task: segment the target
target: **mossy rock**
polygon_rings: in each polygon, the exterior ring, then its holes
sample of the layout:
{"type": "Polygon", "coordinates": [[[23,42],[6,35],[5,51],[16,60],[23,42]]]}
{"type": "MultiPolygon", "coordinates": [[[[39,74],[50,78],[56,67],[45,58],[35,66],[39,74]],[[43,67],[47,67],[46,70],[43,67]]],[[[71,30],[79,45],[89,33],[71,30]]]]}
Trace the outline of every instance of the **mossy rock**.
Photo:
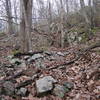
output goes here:
{"type": "Polygon", "coordinates": [[[82,38],[81,43],[85,43],[88,39],[87,33],[85,33],[81,36],[82,38]]]}
{"type": "Polygon", "coordinates": [[[12,55],[16,55],[20,53],[22,53],[18,50],[13,50],[12,53],[12,55]]]}
{"type": "Polygon", "coordinates": [[[94,36],[96,33],[96,32],[100,31],[100,28],[98,27],[93,27],[95,28],[91,29],[91,31],[93,34],[94,36]]]}

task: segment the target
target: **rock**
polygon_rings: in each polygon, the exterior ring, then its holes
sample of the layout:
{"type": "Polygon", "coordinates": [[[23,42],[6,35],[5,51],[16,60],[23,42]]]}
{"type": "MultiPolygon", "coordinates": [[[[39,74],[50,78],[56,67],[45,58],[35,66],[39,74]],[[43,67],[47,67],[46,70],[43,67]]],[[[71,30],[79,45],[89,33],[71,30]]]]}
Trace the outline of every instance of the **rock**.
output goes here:
{"type": "Polygon", "coordinates": [[[69,89],[70,90],[74,88],[74,84],[70,82],[65,82],[64,81],[63,86],[69,89]]]}
{"type": "Polygon", "coordinates": [[[78,37],[78,41],[81,42],[82,41],[82,37],[78,37]]]}
{"type": "Polygon", "coordinates": [[[5,97],[0,96],[0,100],[8,100],[4,98],[5,97]]]}
{"type": "Polygon", "coordinates": [[[23,68],[21,69],[26,69],[26,63],[24,61],[22,62],[21,63],[18,67],[23,68]]]}
{"type": "Polygon", "coordinates": [[[39,54],[34,54],[29,60],[28,58],[28,62],[30,62],[40,58],[43,58],[43,55],[39,54]]]}
{"type": "Polygon", "coordinates": [[[30,57],[31,56],[24,56],[24,60],[28,60],[30,57]]]}
{"type": "Polygon", "coordinates": [[[53,88],[53,83],[54,83],[58,82],[51,76],[47,76],[43,78],[36,81],[37,94],[40,95],[44,93],[46,93],[52,90],[53,88]]]}
{"type": "Polygon", "coordinates": [[[43,58],[43,55],[39,54],[34,54],[32,57],[33,60],[40,58],[43,58]]]}
{"type": "Polygon", "coordinates": [[[27,95],[27,89],[25,88],[21,88],[17,91],[17,95],[23,96],[23,97],[27,95]]]}
{"type": "Polygon", "coordinates": [[[69,92],[72,88],[73,90],[74,84],[69,82],[66,82],[62,85],[64,86],[62,86],[58,84],[56,84],[54,89],[53,90],[54,95],[58,96],[59,97],[63,98],[66,92],[69,92]]]}
{"type": "Polygon", "coordinates": [[[67,40],[70,45],[72,44],[75,44],[76,45],[78,41],[77,39],[78,35],[78,32],[69,32],[67,35],[67,40]],[[74,43],[74,42],[75,42],[76,43],[74,43]]]}
{"type": "Polygon", "coordinates": [[[50,56],[49,59],[51,61],[53,61],[57,59],[53,56],[50,56]]]}
{"type": "Polygon", "coordinates": [[[52,54],[51,52],[47,51],[44,52],[44,53],[49,56],[53,55],[52,54]]]}
{"type": "Polygon", "coordinates": [[[11,58],[10,63],[13,64],[20,65],[22,62],[20,59],[16,58],[12,59],[11,58]]]}
{"type": "Polygon", "coordinates": [[[8,61],[9,60],[13,59],[14,56],[12,55],[8,55],[10,56],[7,56],[8,61]]]}
{"type": "Polygon", "coordinates": [[[7,95],[11,95],[10,96],[14,94],[15,87],[13,83],[9,81],[6,81],[3,85],[3,89],[4,89],[3,93],[7,95]]]}
{"type": "Polygon", "coordinates": [[[63,98],[66,92],[66,88],[65,87],[58,84],[56,84],[54,89],[53,90],[53,94],[61,98],[63,98]]]}
{"type": "Polygon", "coordinates": [[[36,74],[32,76],[32,80],[33,80],[38,77],[38,74],[36,74]]]}
{"type": "Polygon", "coordinates": [[[41,60],[43,59],[38,59],[35,61],[35,65],[37,68],[41,68],[45,69],[46,67],[43,61],[41,60]]]}
{"type": "Polygon", "coordinates": [[[57,52],[57,55],[62,56],[66,56],[61,52],[57,52]]]}

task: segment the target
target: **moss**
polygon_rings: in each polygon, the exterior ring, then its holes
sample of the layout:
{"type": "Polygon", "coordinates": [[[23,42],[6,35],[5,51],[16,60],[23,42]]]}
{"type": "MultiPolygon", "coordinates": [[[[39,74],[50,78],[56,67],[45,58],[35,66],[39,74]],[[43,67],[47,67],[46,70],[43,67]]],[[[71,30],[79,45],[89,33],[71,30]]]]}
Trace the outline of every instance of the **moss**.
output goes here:
{"type": "Polygon", "coordinates": [[[2,36],[6,34],[4,32],[0,32],[0,36],[2,36]]]}
{"type": "Polygon", "coordinates": [[[100,30],[100,28],[98,27],[93,27],[95,28],[91,29],[91,31],[93,34],[94,36],[98,30],[99,32],[100,30]]]}
{"type": "Polygon", "coordinates": [[[43,51],[47,51],[49,47],[47,46],[38,46],[33,49],[40,51],[42,50],[43,51]]]}
{"type": "Polygon", "coordinates": [[[21,52],[18,50],[13,50],[12,53],[12,55],[16,55],[17,54],[21,52]]]}
{"type": "Polygon", "coordinates": [[[85,33],[82,35],[82,39],[81,42],[84,43],[88,40],[88,35],[89,34],[85,33]]]}

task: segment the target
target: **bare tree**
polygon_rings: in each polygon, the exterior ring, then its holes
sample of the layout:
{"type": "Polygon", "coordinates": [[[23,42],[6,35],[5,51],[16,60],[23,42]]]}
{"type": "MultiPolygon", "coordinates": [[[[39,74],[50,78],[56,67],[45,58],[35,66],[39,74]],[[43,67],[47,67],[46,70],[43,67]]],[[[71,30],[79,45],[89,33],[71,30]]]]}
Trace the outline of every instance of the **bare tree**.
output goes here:
{"type": "Polygon", "coordinates": [[[89,24],[90,26],[90,22],[86,13],[85,6],[85,4],[84,0],[80,0],[81,9],[82,11],[82,15],[83,15],[85,20],[88,26],[89,24]]]}
{"type": "Polygon", "coordinates": [[[22,51],[25,52],[29,52],[27,51],[32,50],[32,46],[31,35],[32,21],[32,1],[34,0],[20,0],[21,14],[21,19],[20,28],[21,42],[22,51]]]}
{"type": "Polygon", "coordinates": [[[64,13],[63,2],[64,1],[60,0],[61,8],[60,16],[61,20],[60,22],[61,28],[61,46],[63,49],[64,45],[64,40],[65,36],[64,27],[63,23],[64,25],[64,13]]]}
{"type": "Polygon", "coordinates": [[[12,16],[11,5],[11,1],[9,0],[5,0],[5,5],[7,17],[8,21],[7,20],[8,24],[8,33],[11,34],[15,31],[13,31],[13,26],[12,21],[13,23],[12,16]]]}
{"type": "Polygon", "coordinates": [[[50,33],[50,27],[52,23],[52,14],[51,3],[52,2],[48,1],[48,21],[49,31],[50,33]]]}
{"type": "Polygon", "coordinates": [[[93,0],[93,13],[95,22],[95,26],[97,23],[97,26],[100,26],[100,13],[97,12],[100,12],[100,0],[93,0]]]}
{"type": "Polygon", "coordinates": [[[66,0],[66,5],[67,15],[69,12],[69,3],[68,5],[69,0],[66,0]]]}

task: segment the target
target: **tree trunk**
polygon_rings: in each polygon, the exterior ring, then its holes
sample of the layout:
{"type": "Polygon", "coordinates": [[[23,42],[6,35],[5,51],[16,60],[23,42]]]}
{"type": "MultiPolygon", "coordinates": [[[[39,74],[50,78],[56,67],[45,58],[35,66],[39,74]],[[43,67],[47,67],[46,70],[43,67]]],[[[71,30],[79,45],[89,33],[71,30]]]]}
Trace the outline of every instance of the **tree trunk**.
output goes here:
{"type": "Polygon", "coordinates": [[[66,5],[67,15],[69,13],[69,9],[68,0],[66,0],[66,5]]]}
{"type": "MultiPolygon", "coordinates": [[[[17,20],[18,20],[17,15],[17,2],[18,1],[14,0],[14,6],[13,4],[14,8],[14,16],[15,16],[14,20],[16,24],[18,23],[17,20]]],[[[14,29],[16,34],[18,34],[18,25],[16,25],[14,29]]]]}
{"type": "Polygon", "coordinates": [[[61,17],[60,25],[61,23],[61,47],[64,48],[64,43],[65,39],[63,38],[65,38],[64,25],[63,26],[64,22],[64,10],[62,0],[60,0],[61,6],[60,19],[61,17]]]}
{"type": "Polygon", "coordinates": [[[93,13],[95,26],[96,26],[100,27],[100,13],[97,12],[100,12],[100,0],[93,0],[93,13]]]}
{"type": "Polygon", "coordinates": [[[5,0],[5,5],[6,11],[8,22],[8,34],[13,34],[13,30],[12,17],[11,5],[11,1],[9,0],[5,0]]]}
{"type": "Polygon", "coordinates": [[[34,0],[20,0],[20,5],[21,3],[20,7],[21,5],[21,20],[22,18],[20,25],[20,33],[22,38],[21,39],[21,44],[22,50],[23,52],[27,52],[31,50],[32,50],[32,46],[31,35],[32,21],[32,1],[34,0]]]}
{"type": "Polygon", "coordinates": [[[89,26],[90,24],[90,22],[86,13],[85,7],[85,3],[84,0],[80,0],[80,4],[82,12],[82,16],[83,15],[87,25],[89,26]]]}

